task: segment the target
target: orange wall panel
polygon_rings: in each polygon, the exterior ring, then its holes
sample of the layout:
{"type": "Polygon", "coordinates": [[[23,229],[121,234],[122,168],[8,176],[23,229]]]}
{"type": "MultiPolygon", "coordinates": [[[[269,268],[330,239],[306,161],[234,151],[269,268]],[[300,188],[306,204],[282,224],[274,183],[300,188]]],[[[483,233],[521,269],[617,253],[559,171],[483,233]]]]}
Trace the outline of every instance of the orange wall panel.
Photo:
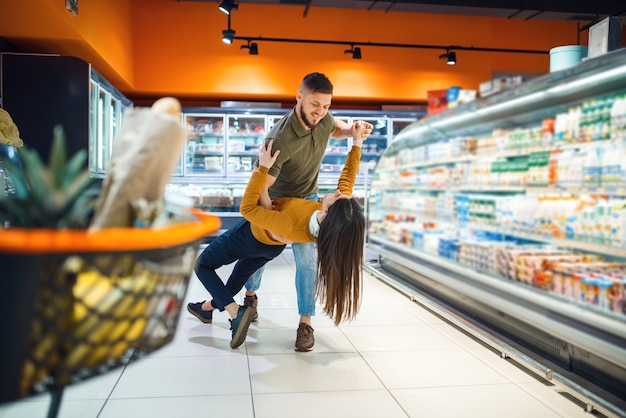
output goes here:
{"type": "Polygon", "coordinates": [[[212,3],[137,0],[133,4],[135,8],[135,24],[134,37],[136,90],[150,94],[177,92],[183,96],[248,98],[252,100],[287,99],[292,97],[303,75],[312,71],[320,71],[329,75],[335,84],[335,97],[359,101],[371,100],[409,103],[425,100],[427,91],[455,85],[476,90],[480,82],[491,79],[493,70],[499,71],[544,73],[549,70],[549,55],[457,51],[458,65],[451,67],[437,57],[445,50],[397,48],[368,46],[366,42],[471,46],[499,48],[548,50],[553,46],[570,42],[577,24],[568,22],[528,21],[496,18],[385,12],[377,11],[312,8],[306,18],[302,16],[304,7],[243,4],[232,13],[231,26],[238,36],[352,41],[361,43],[363,60],[354,60],[342,53],[349,45],[322,45],[316,44],[259,42],[259,56],[251,56],[239,48],[245,42],[236,40],[231,46],[221,43],[221,31],[227,27],[227,17],[212,3]],[[156,22],[161,22],[161,30],[155,30],[156,22]]]}
{"type": "Polygon", "coordinates": [[[0,34],[28,52],[58,53],[77,56],[89,62],[118,88],[131,97],[155,98],[166,94],[189,100],[227,100],[292,101],[300,80],[309,71],[325,72],[335,84],[335,99],[354,102],[413,103],[426,101],[428,90],[443,89],[453,85],[476,90],[480,82],[491,79],[494,73],[546,73],[549,68],[549,48],[577,42],[577,23],[571,22],[496,18],[453,15],[437,15],[312,7],[304,18],[304,6],[244,4],[232,13],[231,25],[237,36],[289,38],[355,42],[362,48],[363,59],[355,60],[343,53],[350,45],[259,42],[259,56],[252,56],[240,48],[244,41],[235,41],[233,45],[223,45],[220,34],[227,26],[227,17],[218,10],[217,2],[158,0],[95,0],[79,3],[79,16],[71,16],[60,0],[23,0],[19,2],[0,2],[0,14],[12,17],[3,21],[0,34]],[[448,66],[438,57],[446,50],[367,46],[367,42],[382,43],[544,50],[544,55],[493,52],[457,51],[458,65],[448,66]]]}
{"type": "Polygon", "coordinates": [[[132,78],[134,64],[131,45],[132,13],[130,5],[133,0],[93,0],[79,2],[79,14],[75,17],[65,7],[65,2],[57,0],[22,0],[18,1],[0,1],[0,16],[4,17],[0,26],[0,35],[18,46],[23,52],[36,53],[46,53],[76,56],[90,63],[120,89],[130,90],[134,84],[132,78]]]}

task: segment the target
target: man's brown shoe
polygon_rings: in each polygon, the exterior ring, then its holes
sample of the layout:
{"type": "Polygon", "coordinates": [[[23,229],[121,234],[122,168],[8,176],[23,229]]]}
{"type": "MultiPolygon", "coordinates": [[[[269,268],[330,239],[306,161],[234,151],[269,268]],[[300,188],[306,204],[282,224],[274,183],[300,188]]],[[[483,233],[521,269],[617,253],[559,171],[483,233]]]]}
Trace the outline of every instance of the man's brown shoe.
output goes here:
{"type": "Polygon", "coordinates": [[[258,303],[258,299],[257,295],[250,296],[246,295],[243,302],[243,306],[255,308],[255,313],[253,318],[252,321],[257,321],[258,319],[258,313],[256,310],[258,303]]]}
{"type": "Polygon", "coordinates": [[[295,344],[295,351],[302,352],[307,352],[312,350],[315,342],[314,337],[314,329],[310,326],[304,323],[300,323],[297,332],[297,338],[295,344]]]}

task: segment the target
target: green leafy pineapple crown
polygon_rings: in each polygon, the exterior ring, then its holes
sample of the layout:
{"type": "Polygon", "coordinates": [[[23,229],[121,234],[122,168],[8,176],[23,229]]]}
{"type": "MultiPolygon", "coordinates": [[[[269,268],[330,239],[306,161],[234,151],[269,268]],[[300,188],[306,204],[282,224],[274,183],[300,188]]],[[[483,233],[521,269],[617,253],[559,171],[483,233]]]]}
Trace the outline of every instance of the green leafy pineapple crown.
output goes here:
{"type": "Polygon", "coordinates": [[[100,185],[90,176],[85,164],[87,157],[86,149],[79,151],[68,160],[65,132],[59,124],[53,129],[53,140],[47,167],[35,150],[31,150],[26,146],[18,149],[21,166],[14,161],[8,159],[4,161],[8,177],[14,187],[15,193],[5,195],[0,192],[0,227],[4,224],[14,227],[51,228],[65,229],[74,228],[87,228],[100,191],[100,185]]]}

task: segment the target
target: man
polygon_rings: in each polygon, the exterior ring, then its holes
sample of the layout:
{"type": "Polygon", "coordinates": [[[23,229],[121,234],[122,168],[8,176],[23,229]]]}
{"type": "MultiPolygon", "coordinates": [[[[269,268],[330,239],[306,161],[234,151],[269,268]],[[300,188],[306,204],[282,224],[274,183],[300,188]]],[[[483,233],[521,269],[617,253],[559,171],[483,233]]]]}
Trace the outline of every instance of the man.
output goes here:
{"type": "MultiPolygon", "coordinates": [[[[274,140],[272,149],[281,151],[270,171],[266,185],[271,199],[286,197],[297,197],[318,201],[317,186],[319,170],[330,137],[337,139],[353,137],[357,130],[357,126],[362,126],[365,138],[371,133],[373,126],[365,121],[357,121],[352,126],[339,119],[335,119],[329,111],[333,93],[333,85],[324,74],[315,72],[305,76],[296,94],[296,106],[276,123],[267,136],[266,141],[274,140]]],[[[300,318],[295,345],[295,351],[311,351],[314,345],[314,338],[311,317],[315,314],[317,265],[314,243],[293,243],[292,247],[296,265],[296,287],[298,307],[300,318]]],[[[243,305],[256,308],[258,301],[256,294],[264,268],[263,266],[253,274],[246,283],[246,294],[243,305]]]]}

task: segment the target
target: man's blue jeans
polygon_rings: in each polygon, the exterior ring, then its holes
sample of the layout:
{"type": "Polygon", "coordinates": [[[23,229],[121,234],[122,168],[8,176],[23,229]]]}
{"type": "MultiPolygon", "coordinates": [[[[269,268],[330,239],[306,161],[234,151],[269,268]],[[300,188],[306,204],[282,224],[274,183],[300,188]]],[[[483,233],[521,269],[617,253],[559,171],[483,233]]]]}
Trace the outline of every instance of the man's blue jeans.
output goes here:
{"type": "MultiPolygon", "coordinates": [[[[296,267],[295,283],[297,296],[298,310],[300,316],[315,316],[316,290],[317,268],[317,254],[314,242],[309,243],[293,243],[292,246],[296,267]]],[[[261,279],[265,266],[263,266],[251,275],[245,284],[246,291],[255,291],[259,289],[261,283],[261,279]]],[[[309,200],[317,201],[318,197],[317,193],[304,197],[309,200]]]]}

